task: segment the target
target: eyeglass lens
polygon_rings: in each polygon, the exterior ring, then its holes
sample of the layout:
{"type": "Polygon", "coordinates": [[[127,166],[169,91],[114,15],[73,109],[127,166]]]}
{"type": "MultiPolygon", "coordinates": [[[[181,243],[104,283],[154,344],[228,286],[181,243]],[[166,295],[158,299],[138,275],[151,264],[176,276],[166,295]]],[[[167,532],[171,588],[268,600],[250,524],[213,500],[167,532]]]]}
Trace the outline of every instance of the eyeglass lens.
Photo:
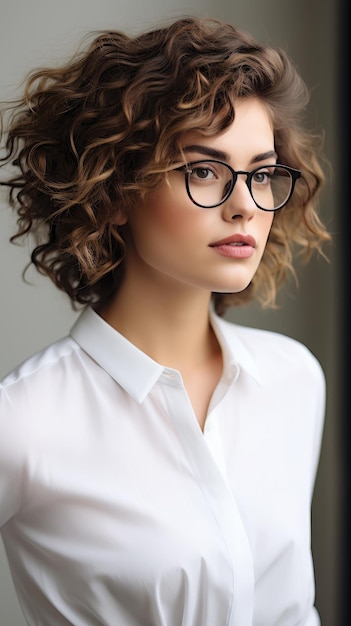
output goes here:
{"type": "MultiPolygon", "coordinates": [[[[205,208],[209,208],[217,205],[226,200],[231,193],[238,177],[225,163],[214,161],[202,161],[191,164],[187,170],[187,184],[190,197],[197,204],[205,208]]],[[[288,169],[281,165],[261,166],[247,175],[247,183],[253,198],[257,206],[266,210],[274,210],[284,205],[291,193],[293,181],[292,175],[288,169]]]]}

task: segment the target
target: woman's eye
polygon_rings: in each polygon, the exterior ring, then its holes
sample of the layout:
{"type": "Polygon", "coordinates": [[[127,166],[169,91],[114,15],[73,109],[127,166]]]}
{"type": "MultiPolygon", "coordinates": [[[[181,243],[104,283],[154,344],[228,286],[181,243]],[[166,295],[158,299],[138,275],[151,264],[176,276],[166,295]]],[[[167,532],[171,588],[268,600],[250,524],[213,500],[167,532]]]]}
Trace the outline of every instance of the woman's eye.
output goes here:
{"type": "Polygon", "coordinates": [[[215,177],[214,172],[210,169],[206,167],[197,167],[192,169],[191,173],[191,177],[194,178],[198,180],[207,180],[205,181],[213,180],[215,177]]]}
{"type": "Polygon", "coordinates": [[[267,184],[270,182],[271,176],[272,176],[270,172],[266,171],[267,172],[259,171],[261,172],[256,172],[253,178],[254,182],[258,184],[267,184]]]}

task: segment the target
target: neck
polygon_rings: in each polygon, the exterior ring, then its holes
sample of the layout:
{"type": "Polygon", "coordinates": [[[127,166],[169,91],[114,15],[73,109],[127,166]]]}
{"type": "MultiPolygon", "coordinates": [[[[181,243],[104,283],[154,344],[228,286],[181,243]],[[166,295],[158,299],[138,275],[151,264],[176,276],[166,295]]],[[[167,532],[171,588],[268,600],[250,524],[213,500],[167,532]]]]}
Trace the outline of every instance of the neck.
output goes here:
{"type": "Polygon", "coordinates": [[[207,291],[191,288],[180,288],[169,281],[160,288],[160,285],[135,284],[135,281],[126,280],[109,304],[99,312],[105,320],[140,349],[158,362],[168,367],[181,370],[198,366],[212,354],[218,350],[218,346],[209,322],[209,315],[208,311],[211,294],[207,291]]]}

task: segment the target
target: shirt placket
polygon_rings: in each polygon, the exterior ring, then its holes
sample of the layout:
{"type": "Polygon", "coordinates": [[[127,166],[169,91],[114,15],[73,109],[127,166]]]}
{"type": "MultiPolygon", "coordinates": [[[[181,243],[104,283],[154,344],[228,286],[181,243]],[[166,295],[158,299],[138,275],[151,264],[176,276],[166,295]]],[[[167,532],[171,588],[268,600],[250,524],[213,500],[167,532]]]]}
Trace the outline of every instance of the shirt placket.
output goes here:
{"type": "Polygon", "coordinates": [[[231,564],[232,578],[230,584],[232,591],[232,601],[227,626],[252,626],[254,585],[253,562],[253,557],[247,534],[236,500],[225,479],[224,463],[221,446],[216,425],[216,411],[212,412],[207,433],[203,434],[196,419],[180,375],[177,371],[165,369],[160,381],[166,402],[169,416],[188,461],[190,467],[211,513],[215,518],[222,540],[225,544],[229,560],[231,564]]]}

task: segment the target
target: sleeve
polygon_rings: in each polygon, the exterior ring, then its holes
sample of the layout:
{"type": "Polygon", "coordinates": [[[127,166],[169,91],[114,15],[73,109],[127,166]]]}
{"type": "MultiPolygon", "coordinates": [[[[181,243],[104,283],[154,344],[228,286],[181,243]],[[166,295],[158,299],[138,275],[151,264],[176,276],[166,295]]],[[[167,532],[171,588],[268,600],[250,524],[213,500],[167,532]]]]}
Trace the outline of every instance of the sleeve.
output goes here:
{"type": "Polygon", "coordinates": [[[25,425],[25,419],[19,420],[15,418],[15,413],[14,406],[6,388],[0,385],[0,529],[18,511],[21,501],[23,466],[23,446],[26,436],[24,431],[25,425]]]}
{"type": "Polygon", "coordinates": [[[311,457],[311,494],[312,496],[319,464],[324,430],[326,405],[326,381],[324,373],[319,362],[315,360],[315,369],[314,367],[316,382],[314,387],[315,391],[315,417],[314,424],[315,422],[314,434],[311,457]]]}
{"type": "Polygon", "coordinates": [[[312,607],[309,617],[305,624],[305,626],[321,626],[321,623],[319,615],[315,607],[312,607]]]}

